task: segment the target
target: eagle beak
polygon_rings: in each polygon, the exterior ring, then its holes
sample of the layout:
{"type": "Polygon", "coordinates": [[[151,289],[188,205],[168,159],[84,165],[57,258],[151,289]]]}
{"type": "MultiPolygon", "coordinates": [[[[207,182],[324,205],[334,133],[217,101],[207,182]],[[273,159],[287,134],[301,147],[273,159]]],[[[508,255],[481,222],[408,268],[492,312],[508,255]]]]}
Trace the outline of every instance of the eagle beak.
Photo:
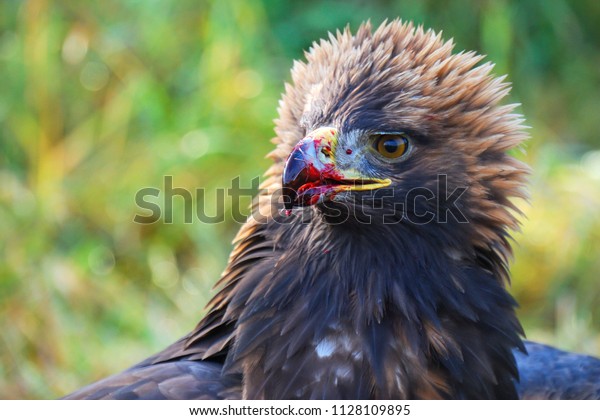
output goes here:
{"type": "Polygon", "coordinates": [[[312,132],[296,145],[287,159],[283,173],[282,181],[284,204],[285,210],[290,210],[295,206],[310,206],[326,199],[333,199],[340,191],[356,191],[373,190],[391,185],[391,179],[366,178],[354,170],[338,170],[335,159],[338,140],[338,133],[335,128],[323,127],[312,132]]]}

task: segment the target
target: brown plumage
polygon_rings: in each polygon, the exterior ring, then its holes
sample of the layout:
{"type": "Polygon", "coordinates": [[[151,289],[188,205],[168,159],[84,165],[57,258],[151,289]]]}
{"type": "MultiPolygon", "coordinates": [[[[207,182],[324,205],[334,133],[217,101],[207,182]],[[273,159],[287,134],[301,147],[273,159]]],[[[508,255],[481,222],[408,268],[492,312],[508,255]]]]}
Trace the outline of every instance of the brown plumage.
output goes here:
{"type": "Polygon", "coordinates": [[[396,21],[373,30],[365,23],[353,36],[348,29],[312,46],[304,62],[296,62],[279,108],[272,166],[253,207],[253,215],[236,236],[236,244],[206,316],[191,333],[162,352],[120,374],[78,390],[68,398],[518,398],[581,398],[600,397],[600,360],[556,353],[554,349],[521,341],[522,330],[514,312],[515,303],[507,291],[510,230],[519,227],[512,198],[525,196],[526,166],[506,153],[527,139],[514,105],[500,105],[509,85],[489,74],[493,66],[474,53],[452,54],[453,45],[432,32],[396,21]],[[569,376],[568,383],[554,379],[569,376]],[[551,374],[554,362],[561,367],[551,374]],[[525,346],[533,355],[524,356],[525,346]]]}

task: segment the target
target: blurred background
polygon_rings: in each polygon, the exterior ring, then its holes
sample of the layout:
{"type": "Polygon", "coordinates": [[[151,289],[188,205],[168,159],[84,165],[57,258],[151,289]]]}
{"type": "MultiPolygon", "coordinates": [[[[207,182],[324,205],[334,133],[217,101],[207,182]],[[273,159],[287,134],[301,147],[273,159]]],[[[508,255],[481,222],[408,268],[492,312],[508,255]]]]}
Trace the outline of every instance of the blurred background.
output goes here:
{"type": "Polygon", "coordinates": [[[292,64],[316,40],[349,23],[352,30],[369,17],[375,25],[397,16],[443,31],[445,38],[454,38],[457,50],[478,50],[496,64],[496,74],[507,74],[514,86],[510,101],[520,103],[533,137],[519,156],[534,168],[531,203],[521,205],[527,216],[516,242],[512,289],[521,305],[520,314],[529,337],[572,350],[600,355],[600,1],[517,1],[491,0],[421,1],[320,1],[117,0],[93,1],[2,0],[0,10],[0,398],[56,398],[100,377],[119,371],[161,349],[190,330],[201,317],[212,286],[223,269],[239,224],[232,220],[230,203],[217,207],[214,190],[229,187],[237,175],[246,187],[270,165],[263,157],[270,149],[277,104],[292,64]],[[163,181],[170,174],[175,187],[206,189],[206,214],[225,216],[222,224],[184,223],[183,198],[174,198],[173,223],[137,224],[132,219],[140,210],[134,202],[135,193],[145,186],[164,190],[163,181]]]}

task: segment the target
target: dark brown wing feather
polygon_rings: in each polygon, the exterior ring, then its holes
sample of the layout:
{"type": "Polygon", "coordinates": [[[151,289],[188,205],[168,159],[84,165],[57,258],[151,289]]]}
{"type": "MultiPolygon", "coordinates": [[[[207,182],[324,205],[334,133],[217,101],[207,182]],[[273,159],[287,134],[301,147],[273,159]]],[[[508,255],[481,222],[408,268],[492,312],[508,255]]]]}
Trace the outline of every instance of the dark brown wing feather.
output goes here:
{"type": "Polygon", "coordinates": [[[222,365],[215,362],[203,362],[182,360],[150,365],[133,367],[123,372],[87,386],[65,397],[65,399],[90,399],[94,400],[107,399],[146,399],[153,400],[176,399],[240,399],[240,379],[235,377],[227,377],[222,375],[222,365]]]}
{"type": "Polygon", "coordinates": [[[525,342],[528,355],[519,352],[515,352],[519,370],[520,382],[517,387],[521,399],[600,399],[600,359],[580,354],[565,352],[549,346],[531,342],[525,342]]]}
{"type": "MultiPolygon", "coordinates": [[[[241,395],[241,378],[234,376],[223,376],[221,364],[213,362],[181,360],[155,364],[135,366],[128,370],[85,387],[65,397],[65,399],[239,399],[241,395]]],[[[593,357],[561,351],[552,347],[526,341],[528,356],[520,352],[515,352],[521,380],[517,387],[521,399],[600,399],[600,360],[593,357]]],[[[160,358],[163,353],[159,353],[155,358],[160,358]]]]}

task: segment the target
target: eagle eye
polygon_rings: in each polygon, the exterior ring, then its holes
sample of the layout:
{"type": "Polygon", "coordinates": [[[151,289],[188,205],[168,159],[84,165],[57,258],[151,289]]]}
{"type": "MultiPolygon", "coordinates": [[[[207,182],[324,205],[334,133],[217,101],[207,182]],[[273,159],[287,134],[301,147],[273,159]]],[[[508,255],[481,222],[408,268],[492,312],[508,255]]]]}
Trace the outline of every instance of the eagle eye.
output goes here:
{"type": "Polygon", "coordinates": [[[378,153],[387,158],[393,159],[401,157],[408,151],[409,141],[409,137],[403,133],[396,133],[392,134],[380,134],[375,137],[374,146],[378,153]]]}

